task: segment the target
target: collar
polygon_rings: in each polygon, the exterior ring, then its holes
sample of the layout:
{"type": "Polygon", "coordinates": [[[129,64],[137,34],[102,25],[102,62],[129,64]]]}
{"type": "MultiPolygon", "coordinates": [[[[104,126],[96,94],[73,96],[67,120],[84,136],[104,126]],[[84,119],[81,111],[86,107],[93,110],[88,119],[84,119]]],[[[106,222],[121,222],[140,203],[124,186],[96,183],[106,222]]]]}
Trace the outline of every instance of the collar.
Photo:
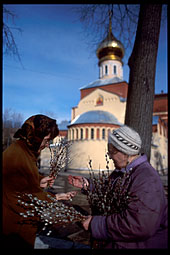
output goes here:
{"type": "Polygon", "coordinates": [[[115,169],[115,171],[124,172],[122,173],[128,172],[132,170],[137,166],[141,164],[146,161],[147,161],[147,156],[145,154],[141,154],[138,158],[134,160],[129,164],[125,167],[127,168],[122,168],[121,170],[115,169]]]}

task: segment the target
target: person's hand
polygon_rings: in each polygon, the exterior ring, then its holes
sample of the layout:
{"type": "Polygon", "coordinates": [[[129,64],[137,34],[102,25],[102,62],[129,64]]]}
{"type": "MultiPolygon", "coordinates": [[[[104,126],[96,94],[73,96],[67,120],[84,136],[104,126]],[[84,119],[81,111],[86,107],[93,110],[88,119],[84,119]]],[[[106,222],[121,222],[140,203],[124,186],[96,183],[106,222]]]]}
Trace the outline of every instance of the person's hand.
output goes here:
{"type": "Polygon", "coordinates": [[[40,186],[41,188],[45,188],[49,185],[51,188],[53,186],[55,179],[55,178],[53,175],[52,177],[48,176],[43,178],[42,178],[40,182],[40,186]]]}
{"type": "Polygon", "coordinates": [[[60,193],[55,195],[57,200],[71,200],[73,196],[74,197],[77,193],[77,191],[73,191],[65,193],[60,193]]]}
{"type": "Polygon", "coordinates": [[[69,184],[73,185],[74,187],[81,188],[86,188],[89,184],[86,178],[79,176],[74,176],[70,175],[69,174],[68,179],[69,184]]]}
{"type": "Polygon", "coordinates": [[[85,230],[88,230],[89,228],[90,221],[92,220],[92,216],[90,215],[88,215],[85,221],[82,222],[82,224],[85,230]]]}

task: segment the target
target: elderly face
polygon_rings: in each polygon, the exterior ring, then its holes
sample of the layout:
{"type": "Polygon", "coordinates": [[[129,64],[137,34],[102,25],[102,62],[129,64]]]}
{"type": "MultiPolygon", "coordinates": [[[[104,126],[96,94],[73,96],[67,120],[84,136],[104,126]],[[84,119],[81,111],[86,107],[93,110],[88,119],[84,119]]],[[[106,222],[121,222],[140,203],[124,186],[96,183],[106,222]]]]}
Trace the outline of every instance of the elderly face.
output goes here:
{"type": "Polygon", "coordinates": [[[128,155],[124,154],[124,153],[117,150],[112,144],[108,143],[108,154],[110,159],[112,159],[116,168],[119,169],[126,167],[128,158],[128,155]]]}

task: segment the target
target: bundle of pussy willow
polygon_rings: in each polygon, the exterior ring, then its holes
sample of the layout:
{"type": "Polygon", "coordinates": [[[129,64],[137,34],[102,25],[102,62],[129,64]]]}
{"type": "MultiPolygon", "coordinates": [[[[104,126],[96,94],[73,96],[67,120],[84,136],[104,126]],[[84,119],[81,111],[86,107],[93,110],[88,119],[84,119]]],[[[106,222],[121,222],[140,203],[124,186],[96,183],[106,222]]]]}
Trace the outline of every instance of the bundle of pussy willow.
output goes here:
{"type": "Polygon", "coordinates": [[[136,200],[137,198],[136,196],[131,194],[128,189],[130,182],[130,172],[126,172],[119,176],[115,179],[110,178],[109,167],[109,162],[107,154],[105,155],[106,159],[106,171],[101,171],[99,170],[98,174],[94,174],[94,170],[92,168],[92,160],[89,160],[89,179],[90,185],[86,188],[84,184],[84,189],[86,189],[87,199],[89,203],[91,210],[91,214],[94,215],[110,215],[114,213],[118,213],[123,217],[126,213],[126,209],[128,208],[128,204],[132,201],[136,200]]]}
{"type": "MultiPolygon", "coordinates": [[[[23,218],[24,222],[28,221],[29,222],[36,223],[40,222],[44,225],[42,229],[45,232],[46,228],[51,229],[53,225],[61,225],[63,226],[75,222],[85,220],[86,217],[79,212],[74,209],[74,207],[70,206],[58,201],[54,197],[47,193],[47,200],[42,200],[38,198],[32,194],[24,193],[26,194],[18,195],[18,205],[23,207],[23,212],[20,212],[20,214],[23,218]]],[[[59,172],[65,167],[69,160],[69,150],[70,142],[63,138],[61,138],[58,143],[54,144],[49,147],[51,153],[50,168],[50,172],[49,176],[57,177],[59,172]]],[[[49,230],[47,234],[48,236],[53,230],[49,230]]]]}
{"type": "Polygon", "coordinates": [[[60,138],[60,140],[56,143],[49,146],[51,156],[50,161],[50,176],[52,176],[57,177],[59,172],[66,167],[66,166],[70,161],[69,154],[70,142],[68,142],[66,138],[60,138]]]}
{"type": "Polygon", "coordinates": [[[52,227],[55,225],[56,226],[60,226],[60,225],[64,226],[70,223],[81,221],[86,219],[86,217],[79,212],[74,209],[74,207],[70,206],[58,201],[53,197],[49,194],[47,194],[48,200],[43,200],[39,199],[31,194],[26,193],[22,195],[18,195],[18,205],[22,207],[24,212],[20,212],[20,214],[23,218],[24,223],[28,222],[34,224],[40,223],[43,224],[42,231],[45,231],[48,226],[48,230],[47,235],[50,235],[52,231],[52,227]]]}

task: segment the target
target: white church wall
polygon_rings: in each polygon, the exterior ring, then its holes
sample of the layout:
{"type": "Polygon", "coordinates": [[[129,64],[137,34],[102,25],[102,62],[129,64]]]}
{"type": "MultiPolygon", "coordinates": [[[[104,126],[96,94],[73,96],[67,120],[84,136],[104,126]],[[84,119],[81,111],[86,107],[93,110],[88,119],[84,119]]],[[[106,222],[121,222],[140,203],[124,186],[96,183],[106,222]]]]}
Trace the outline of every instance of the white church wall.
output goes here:
{"type": "MultiPolygon", "coordinates": [[[[70,152],[70,156],[69,154],[71,160],[69,164],[68,165],[68,171],[69,169],[76,170],[74,169],[81,170],[88,170],[89,168],[89,161],[91,158],[92,162],[92,166],[93,170],[106,170],[106,164],[105,155],[107,152],[107,141],[92,140],[88,141],[86,140],[82,140],[84,141],[74,141],[71,146],[70,152]]],[[[111,169],[113,170],[114,168],[113,163],[110,159],[109,167],[110,171],[111,169]]]]}
{"type": "Polygon", "coordinates": [[[156,132],[151,135],[153,135],[152,138],[151,155],[151,157],[150,162],[153,167],[159,172],[163,174],[165,172],[167,172],[168,166],[168,139],[162,135],[159,134],[159,132],[156,132]]]}
{"type": "Polygon", "coordinates": [[[113,93],[107,92],[101,89],[97,89],[91,93],[87,96],[85,97],[81,100],[80,101],[76,109],[75,110],[75,117],[85,112],[91,111],[94,110],[99,110],[106,111],[111,113],[117,118],[119,122],[124,123],[124,119],[126,106],[126,102],[121,102],[120,97],[113,93]],[[97,101],[99,97],[102,97],[103,98],[103,102],[101,105],[97,105],[97,101]]]}

